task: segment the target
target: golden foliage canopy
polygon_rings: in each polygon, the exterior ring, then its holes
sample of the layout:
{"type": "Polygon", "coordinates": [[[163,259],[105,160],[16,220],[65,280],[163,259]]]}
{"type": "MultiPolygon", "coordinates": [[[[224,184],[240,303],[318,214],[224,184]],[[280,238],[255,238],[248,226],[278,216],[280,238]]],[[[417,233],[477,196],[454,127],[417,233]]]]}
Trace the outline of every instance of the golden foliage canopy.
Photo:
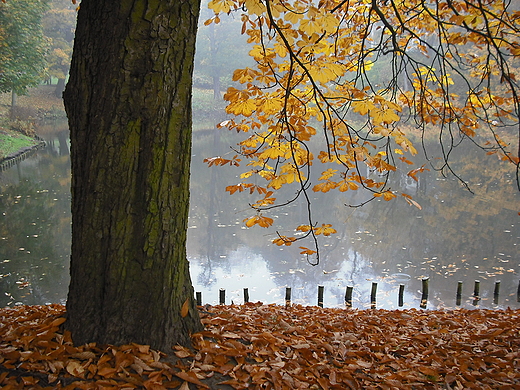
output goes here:
{"type": "MultiPolygon", "coordinates": [[[[259,212],[289,203],[296,198],[280,202],[272,193],[287,185],[297,186],[296,197],[303,196],[310,203],[307,191],[323,192],[365,189],[374,196],[389,200],[400,194],[388,187],[388,175],[396,170],[396,157],[410,166],[408,174],[414,181],[427,168],[416,165],[409,159],[418,153],[414,144],[421,136],[440,139],[443,160],[440,169],[452,171],[448,158],[453,149],[465,138],[516,166],[518,185],[519,159],[518,143],[520,103],[518,77],[520,49],[520,13],[511,2],[503,0],[440,0],[434,1],[398,0],[213,0],[208,4],[216,15],[205,24],[218,22],[220,13],[236,13],[240,15],[256,67],[235,70],[233,79],[242,85],[242,89],[230,88],[225,95],[228,113],[235,116],[221,125],[246,134],[246,138],[238,144],[238,151],[252,169],[241,176],[244,182],[226,188],[231,193],[248,188],[266,196],[252,205],[259,212]],[[325,166],[320,177],[312,178],[310,168],[317,160],[325,166]],[[258,179],[254,186],[245,181],[258,179]]],[[[314,239],[315,249],[303,248],[303,255],[315,254],[318,250],[316,235],[321,231],[308,212],[308,228],[302,238],[310,236],[314,239]]],[[[245,219],[247,225],[270,226],[262,216],[245,219]]],[[[279,235],[274,243],[290,245],[297,239],[279,235]]],[[[408,194],[401,194],[409,204],[420,207],[408,194]]]]}

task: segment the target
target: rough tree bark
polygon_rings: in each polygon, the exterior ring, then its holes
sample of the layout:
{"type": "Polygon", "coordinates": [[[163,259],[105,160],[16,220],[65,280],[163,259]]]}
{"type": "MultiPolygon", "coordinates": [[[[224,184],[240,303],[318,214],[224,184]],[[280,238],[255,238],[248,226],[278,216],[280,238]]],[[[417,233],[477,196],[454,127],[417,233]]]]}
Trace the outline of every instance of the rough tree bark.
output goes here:
{"type": "Polygon", "coordinates": [[[200,0],[82,0],[79,12],[70,78],[64,96],[71,134],[72,186],[72,230],[71,279],[67,303],[68,318],[66,325],[77,344],[92,342],[118,344],[133,342],[145,344],[167,351],[175,344],[190,345],[190,333],[202,329],[195,306],[185,247],[189,194],[189,169],[191,149],[191,87],[194,51],[200,0]]]}

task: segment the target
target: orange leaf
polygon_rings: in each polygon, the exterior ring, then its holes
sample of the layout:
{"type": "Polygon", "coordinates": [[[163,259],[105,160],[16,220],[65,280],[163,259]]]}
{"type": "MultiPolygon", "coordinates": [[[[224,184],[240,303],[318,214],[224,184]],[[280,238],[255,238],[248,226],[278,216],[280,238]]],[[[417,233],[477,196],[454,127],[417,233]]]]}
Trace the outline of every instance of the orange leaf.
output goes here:
{"type": "Polygon", "coordinates": [[[316,253],[316,251],[305,247],[300,247],[298,248],[302,249],[302,253],[301,251],[300,254],[312,255],[316,253]]]}
{"type": "Polygon", "coordinates": [[[182,306],[181,311],[181,317],[183,317],[183,318],[187,316],[189,311],[189,298],[186,298],[186,299],[182,306]]]}
{"type": "Polygon", "coordinates": [[[186,381],[197,385],[198,386],[209,389],[209,388],[210,387],[203,383],[197,378],[196,374],[190,371],[191,372],[186,372],[182,371],[182,372],[175,373],[176,376],[186,381]]]}
{"type": "Polygon", "coordinates": [[[98,368],[97,374],[104,377],[113,377],[115,374],[117,370],[116,368],[112,368],[112,367],[107,366],[99,369],[98,368]]]}
{"type": "Polygon", "coordinates": [[[51,326],[51,327],[55,327],[59,326],[65,322],[66,320],[66,318],[64,317],[59,317],[52,321],[51,326]]]}

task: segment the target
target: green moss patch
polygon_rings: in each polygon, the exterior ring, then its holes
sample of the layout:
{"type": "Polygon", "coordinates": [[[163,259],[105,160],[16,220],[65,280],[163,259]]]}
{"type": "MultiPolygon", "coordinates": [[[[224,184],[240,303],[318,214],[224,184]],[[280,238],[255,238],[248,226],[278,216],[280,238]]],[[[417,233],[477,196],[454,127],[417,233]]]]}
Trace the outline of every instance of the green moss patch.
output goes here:
{"type": "Polygon", "coordinates": [[[29,137],[17,132],[0,127],[0,161],[23,148],[29,147],[37,145],[39,141],[29,137]]]}

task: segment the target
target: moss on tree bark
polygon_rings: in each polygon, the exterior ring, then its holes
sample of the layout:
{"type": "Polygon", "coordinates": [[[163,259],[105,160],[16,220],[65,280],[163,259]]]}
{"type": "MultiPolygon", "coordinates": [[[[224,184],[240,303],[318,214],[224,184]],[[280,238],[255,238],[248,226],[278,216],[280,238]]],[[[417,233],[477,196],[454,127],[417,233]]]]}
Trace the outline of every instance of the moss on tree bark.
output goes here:
{"type": "Polygon", "coordinates": [[[195,306],[185,246],[189,200],[189,168],[191,152],[191,85],[199,0],[117,0],[83,0],[80,7],[70,79],[64,94],[71,134],[72,184],[72,236],[71,281],[67,303],[68,320],[66,324],[76,343],[95,342],[117,344],[135,342],[166,350],[176,343],[190,344],[190,333],[202,329],[195,306]],[[181,307],[187,299],[190,309],[187,316],[181,317],[181,307]]]}

